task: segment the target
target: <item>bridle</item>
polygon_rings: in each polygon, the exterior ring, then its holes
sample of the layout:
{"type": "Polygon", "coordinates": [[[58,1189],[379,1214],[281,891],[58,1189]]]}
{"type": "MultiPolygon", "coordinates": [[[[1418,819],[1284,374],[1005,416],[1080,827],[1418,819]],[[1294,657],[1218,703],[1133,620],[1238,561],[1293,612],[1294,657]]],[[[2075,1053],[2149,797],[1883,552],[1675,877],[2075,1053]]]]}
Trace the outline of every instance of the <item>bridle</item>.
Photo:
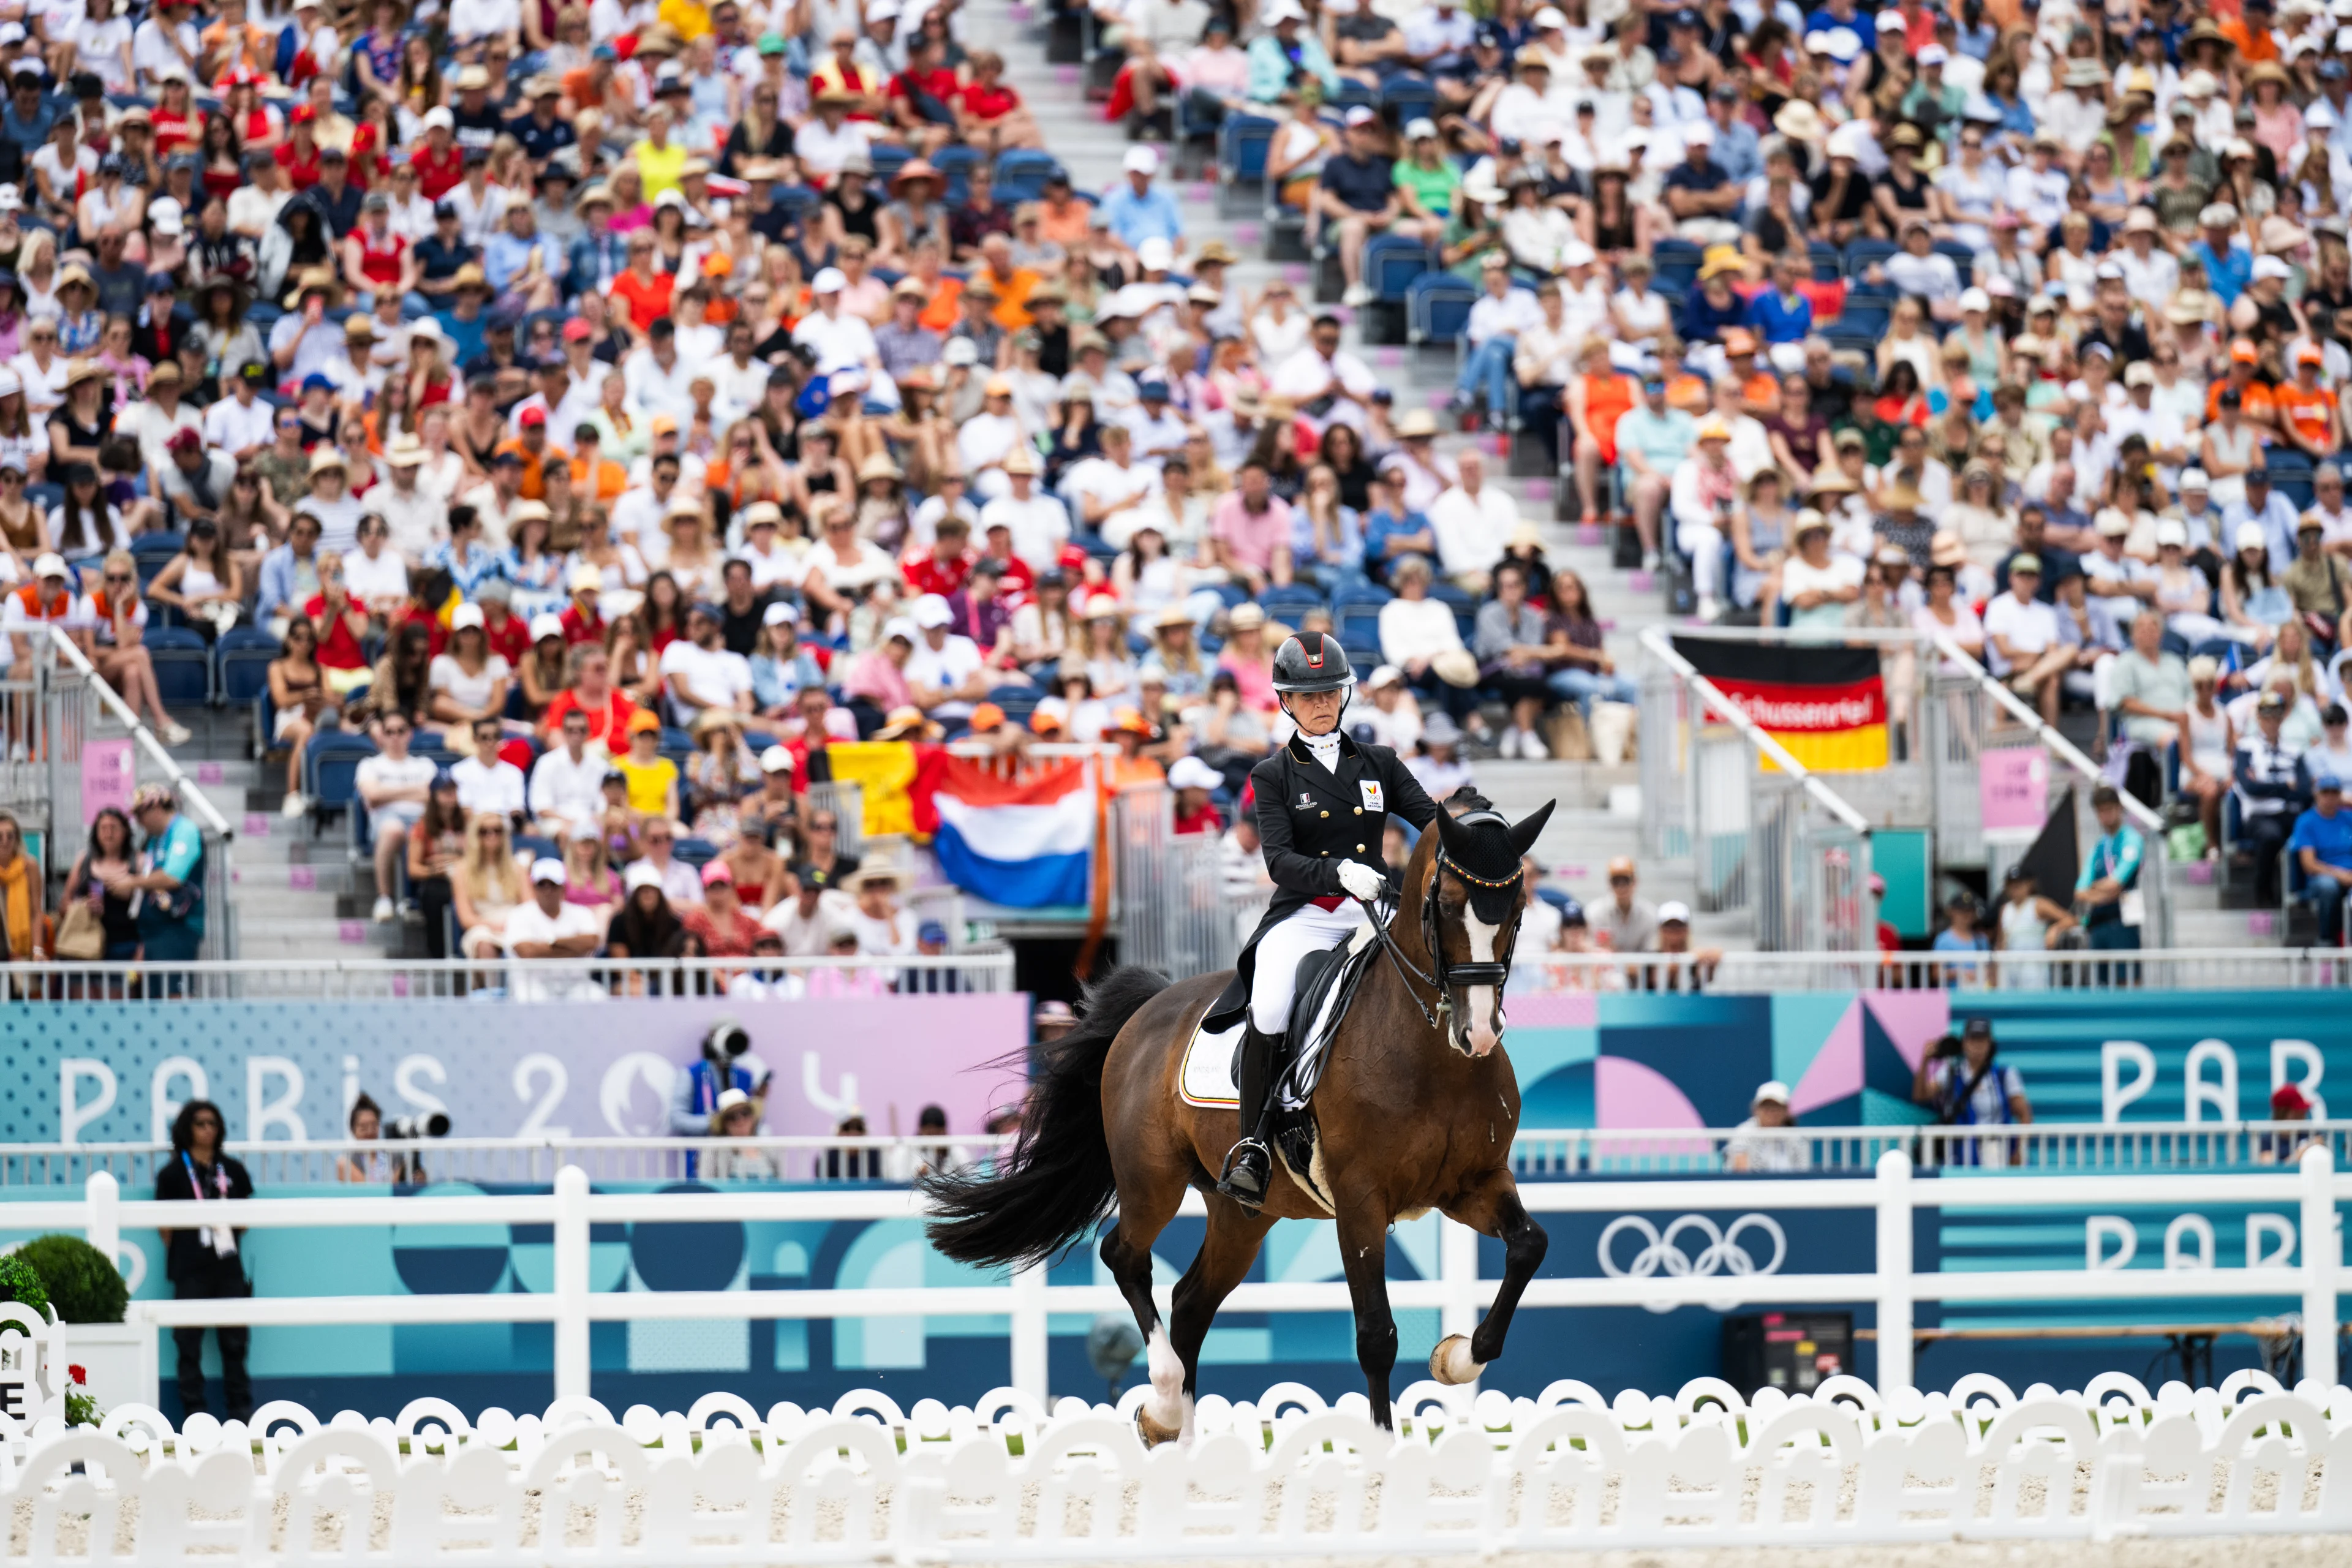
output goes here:
{"type": "MultiPolygon", "coordinates": [[[[1441,834],[1421,907],[1422,935],[1431,967],[1426,973],[1402,952],[1377,911],[1365,900],[1373,931],[1428,1026],[1451,1041],[1454,1037],[1454,987],[1493,986],[1499,994],[1508,977],[1518,926],[1513,922],[1510,939],[1495,961],[1450,964],[1444,956],[1438,920],[1439,893],[1449,872],[1465,884],[1492,890],[1519,888],[1524,879],[1524,865],[1516,865],[1510,876],[1499,879],[1482,877],[1465,868],[1447,853],[1441,834]],[[1414,982],[1433,989],[1437,998],[1434,1009],[1423,1002],[1414,982]]],[[[1461,826],[1492,825],[1508,829],[1509,822],[1497,812],[1486,809],[1467,813],[1456,820],[1461,826]]]]}

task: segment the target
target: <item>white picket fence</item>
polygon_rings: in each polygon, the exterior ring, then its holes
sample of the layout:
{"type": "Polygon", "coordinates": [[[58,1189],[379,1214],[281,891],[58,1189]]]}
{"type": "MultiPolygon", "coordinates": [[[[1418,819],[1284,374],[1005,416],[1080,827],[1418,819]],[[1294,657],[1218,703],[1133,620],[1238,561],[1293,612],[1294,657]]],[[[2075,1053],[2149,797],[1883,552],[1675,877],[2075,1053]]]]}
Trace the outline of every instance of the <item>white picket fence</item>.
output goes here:
{"type": "MultiPolygon", "coordinates": [[[[1645,1269],[1535,1279],[1523,1299],[1529,1308],[1872,1302],[1877,1309],[1880,1384],[1890,1389],[1912,1385],[1915,1308],[1919,1301],[2067,1301],[2285,1298],[2300,1305],[2305,1371],[2325,1388],[2336,1384],[2341,1247],[2336,1204],[2352,1194],[2326,1146],[2314,1145],[2295,1167],[2273,1173],[1986,1174],[1915,1183],[1909,1155],[1888,1150],[1869,1179],[1758,1178],[1526,1184],[1520,1193],[1531,1213],[1698,1215],[1742,1211],[1874,1210],[1876,1222],[1872,1273],[1791,1274],[1733,1247],[1702,1267],[1669,1244],[1645,1269]],[[2302,1246],[2234,1266],[2123,1269],[2101,1254],[2103,1226],[2093,1219],[2084,1269],[1916,1273],[1912,1257],[1913,1214],[1950,1204],[1976,1210],[2226,1205],[2291,1204],[2302,1246]]],[[[593,1194],[587,1172],[565,1166],[550,1194],[274,1197],[237,1205],[241,1228],[551,1225],[552,1287],[546,1294],[270,1297],[134,1302],[135,1321],[157,1326],[551,1321],[557,1397],[589,1396],[591,1322],[988,1314],[1010,1317],[1010,1385],[1045,1403],[1050,1314],[1124,1311],[1115,1287],[1049,1285],[1042,1268],[1019,1271],[1002,1286],[731,1291],[596,1292],[590,1289],[590,1226],[597,1224],[909,1219],[921,1214],[919,1194],[898,1187],[593,1194]]],[[[8,1204],[0,1217],[11,1230],[79,1229],[109,1256],[121,1257],[125,1227],[185,1228],[221,1223],[220,1205],[125,1200],[114,1176],[91,1173],[79,1201],[8,1204]]],[[[1392,1307],[1438,1309],[1444,1333],[1470,1332],[1498,1283],[1481,1277],[1476,1234],[1442,1218],[1438,1278],[1389,1282],[1392,1307]]],[[[1337,1281],[1244,1283],[1226,1301],[1233,1312],[1348,1310],[1349,1288],[1337,1281]]]]}
{"type": "Polygon", "coordinates": [[[196,1416],[177,1433],[152,1409],[114,1410],[100,1428],[0,1423],[0,1503],[25,1522],[27,1563],[526,1565],[1146,1562],[1724,1546],[1739,1548],[2300,1534],[2352,1530],[2352,1389],[2307,1380],[2289,1394],[2263,1373],[2239,1373],[2217,1390],[2168,1384],[2157,1394],[2114,1373],[2068,1394],[1971,1375],[1948,1393],[1877,1392],[1855,1377],[1832,1377],[1811,1396],[1763,1390],[1752,1405],[1714,1378],[1656,1398],[1563,1380],[1531,1401],[1413,1384],[1399,1403],[1395,1432],[1375,1429],[1360,1393],[1329,1405],[1298,1384],[1277,1384],[1256,1402],[1201,1401],[1189,1441],[1147,1453],[1132,1420],[1144,1387],[1112,1406],[999,1389],[967,1408],[854,1391],[827,1410],[779,1404],[763,1416],[736,1394],[710,1394],[683,1414],[561,1398],[541,1416],[487,1409],[471,1422],[446,1401],[416,1400],[395,1419],[319,1418],[290,1403],[264,1407],[250,1426],[196,1416]]]}

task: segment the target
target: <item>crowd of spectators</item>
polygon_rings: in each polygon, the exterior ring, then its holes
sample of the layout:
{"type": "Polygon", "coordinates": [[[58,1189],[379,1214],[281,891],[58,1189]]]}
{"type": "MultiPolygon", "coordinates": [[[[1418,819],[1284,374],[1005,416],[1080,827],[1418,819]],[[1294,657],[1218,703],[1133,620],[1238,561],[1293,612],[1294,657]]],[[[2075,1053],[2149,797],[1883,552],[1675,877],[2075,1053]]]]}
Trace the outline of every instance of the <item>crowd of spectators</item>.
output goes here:
{"type": "MultiPolygon", "coordinates": [[[[2344,775],[2345,645],[2352,639],[2352,512],[2343,498],[2352,293],[2345,218],[2352,190],[2352,17],[2317,0],[2092,9],[2072,4],[1821,5],[1500,3],[1485,15],[1447,4],[1276,0],[1238,37],[1199,0],[1097,5],[1144,112],[1172,92],[1190,126],[1264,118],[1272,198],[1337,253],[1350,304],[1377,296],[1360,262],[1375,234],[1427,245],[1427,268],[1475,289],[1454,405],[1464,424],[1521,432],[1559,457],[1572,514],[1636,530],[1643,554],[1705,619],[1818,630],[1912,627],[1950,637],[2053,721],[2067,708],[2097,709],[2137,763],[2135,794],[2178,800],[2213,856],[2229,841],[2273,901],[2288,838],[2333,931],[2344,862],[2316,784],[2344,775]]],[[[1403,470],[1426,497],[1453,472],[1403,470]]],[[[1439,532],[1439,573],[1467,566],[1439,532]]]]}

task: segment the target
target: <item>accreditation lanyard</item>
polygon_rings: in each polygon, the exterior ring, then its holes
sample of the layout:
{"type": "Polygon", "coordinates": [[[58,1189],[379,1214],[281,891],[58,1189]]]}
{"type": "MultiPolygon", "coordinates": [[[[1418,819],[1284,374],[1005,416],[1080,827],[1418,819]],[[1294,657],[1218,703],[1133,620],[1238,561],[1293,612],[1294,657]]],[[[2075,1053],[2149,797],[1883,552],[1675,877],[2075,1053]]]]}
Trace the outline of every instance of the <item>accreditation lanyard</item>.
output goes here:
{"type": "MultiPolygon", "coordinates": [[[[200,1244],[209,1247],[218,1257],[234,1257],[238,1249],[233,1228],[225,1226],[199,1226],[198,1233],[200,1244]]],[[[191,1157],[184,1151],[180,1158],[189,1177],[194,1202],[205,1202],[202,1181],[197,1174],[191,1157]]],[[[226,1198],[228,1185],[225,1169],[216,1162],[213,1167],[219,1197],[226,1198]]]]}

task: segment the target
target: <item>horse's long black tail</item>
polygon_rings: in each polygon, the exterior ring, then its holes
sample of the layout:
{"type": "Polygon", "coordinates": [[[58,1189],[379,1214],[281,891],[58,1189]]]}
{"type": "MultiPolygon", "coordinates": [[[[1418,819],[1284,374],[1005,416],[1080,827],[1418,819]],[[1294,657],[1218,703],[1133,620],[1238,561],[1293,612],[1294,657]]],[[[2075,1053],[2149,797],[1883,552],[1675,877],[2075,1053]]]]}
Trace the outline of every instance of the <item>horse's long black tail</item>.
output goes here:
{"type": "Polygon", "coordinates": [[[1139,966],[1123,966],[1087,989],[1076,1028],[1043,1049],[1015,1145],[991,1166],[925,1177],[919,1184],[932,1208],[928,1235],[941,1254],[976,1267],[1017,1267],[1043,1262],[1089,1234],[1113,1207],[1117,1189],[1100,1100],[1104,1068],[1111,1044],[1133,1015],[1171,983],[1165,976],[1139,966]]]}

